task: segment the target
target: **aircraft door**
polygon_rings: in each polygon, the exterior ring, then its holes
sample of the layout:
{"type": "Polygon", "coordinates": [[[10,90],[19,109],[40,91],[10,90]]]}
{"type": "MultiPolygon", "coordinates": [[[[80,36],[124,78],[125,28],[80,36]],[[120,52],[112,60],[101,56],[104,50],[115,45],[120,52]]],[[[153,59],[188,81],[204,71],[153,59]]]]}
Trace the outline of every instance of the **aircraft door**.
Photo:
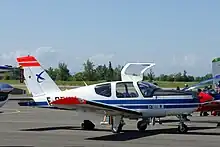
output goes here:
{"type": "Polygon", "coordinates": [[[138,93],[135,88],[133,84],[133,82],[117,82],[115,86],[115,89],[116,99],[120,100],[118,102],[118,103],[120,107],[122,107],[130,109],[137,109],[133,106],[137,104],[137,99],[139,99],[139,97],[138,93]]]}
{"type": "Polygon", "coordinates": [[[116,90],[115,88],[116,93],[116,97],[119,98],[129,98],[129,99],[133,98],[137,98],[139,97],[138,93],[135,88],[133,84],[133,82],[120,82],[116,83],[116,90]]]}

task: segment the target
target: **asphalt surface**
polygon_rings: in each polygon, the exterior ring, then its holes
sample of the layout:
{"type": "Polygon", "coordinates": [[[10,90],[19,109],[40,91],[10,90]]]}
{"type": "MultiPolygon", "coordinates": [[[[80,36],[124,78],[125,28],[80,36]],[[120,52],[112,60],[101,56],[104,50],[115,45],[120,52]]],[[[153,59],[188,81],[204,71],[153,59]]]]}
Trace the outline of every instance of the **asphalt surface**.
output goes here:
{"type": "MultiPolygon", "coordinates": [[[[130,147],[138,146],[163,147],[167,146],[172,147],[192,147],[219,147],[220,141],[220,128],[216,128],[217,121],[220,121],[220,117],[215,117],[211,116],[205,117],[201,117],[197,116],[189,117],[192,121],[187,123],[190,128],[189,132],[185,135],[176,133],[177,122],[171,123],[165,123],[161,125],[157,124],[154,126],[150,126],[146,132],[138,132],[136,128],[136,121],[126,120],[126,125],[123,132],[119,134],[113,134],[110,130],[110,126],[102,126],[99,124],[102,119],[102,117],[90,114],[85,114],[83,115],[73,111],[55,110],[40,108],[21,107],[17,105],[17,101],[8,101],[8,103],[1,108],[0,118],[0,146],[36,146],[45,147],[54,146],[64,147],[62,146],[81,147],[85,146],[96,147],[102,146],[111,147],[130,147]],[[80,130],[80,124],[85,119],[91,119],[96,125],[97,130],[91,131],[80,130]]],[[[176,119],[176,117],[169,117],[169,119],[176,119]]]]}

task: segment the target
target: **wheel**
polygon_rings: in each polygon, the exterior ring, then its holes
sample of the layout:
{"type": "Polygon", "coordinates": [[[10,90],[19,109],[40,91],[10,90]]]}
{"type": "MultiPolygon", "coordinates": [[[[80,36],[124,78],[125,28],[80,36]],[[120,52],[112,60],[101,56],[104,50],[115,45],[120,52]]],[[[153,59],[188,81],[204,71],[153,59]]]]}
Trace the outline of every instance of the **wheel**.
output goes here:
{"type": "Polygon", "coordinates": [[[81,123],[81,128],[84,129],[85,129],[85,127],[84,123],[81,123]]]}
{"type": "Polygon", "coordinates": [[[92,122],[88,120],[84,120],[83,124],[82,122],[81,124],[81,128],[85,130],[92,130],[96,127],[95,126],[92,122]]]}
{"type": "Polygon", "coordinates": [[[138,130],[141,131],[145,131],[147,127],[147,123],[145,121],[141,120],[142,121],[138,121],[137,126],[138,130]]]}
{"type": "Polygon", "coordinates": [[[158,122],[161,126],[162,122],[160,118],[159,117],[158,122]]]}
{"type": "Polygon", "coordinates": [[[188,129],[187,125],[183,124],[182,124],[178,126],[178,132],[181,133],[185,133],[189,130],[188,129]]]}
{"type": "Polygon", "coordinates": [[[112,132],[115,133],[120,133],[122,130],[123,124],[119,124],[119,126],[115,128],[115,126],[114,128],[112,124],[112,132]]]}

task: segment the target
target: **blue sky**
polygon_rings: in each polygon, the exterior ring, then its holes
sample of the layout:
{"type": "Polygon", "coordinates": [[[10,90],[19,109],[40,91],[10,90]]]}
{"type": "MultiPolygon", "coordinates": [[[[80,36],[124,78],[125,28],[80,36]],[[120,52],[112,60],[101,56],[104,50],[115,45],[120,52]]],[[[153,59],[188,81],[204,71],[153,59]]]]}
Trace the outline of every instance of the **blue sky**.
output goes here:
{"type": "Polygon", "coordinates": [[[128,62],[156,62],[154,69],[155,74],[170,73],[187,70],[189,74],[196,75],[201,75],[205,74],[211,70],[211,62],[212,58],[220,56],[220,26],[220,21],[219,17],[220,11],[220,1],[216,0],[209,1],[205,0],[186,0],[182,1],[172,0],[92,0],[21,0],[17,1],[13,0],[2,0],[0,3],[0,17],[1,21],[0,37],[1,41],[0,46],[0,63],[16,65],[15,60],[17,56],[31,54],[36,56],[40,61],[44,67],[53,66],[55,67],[59,61],[67,63],[72,72],[80,71],[84,62],[89,58],[97,64],[107,64],[110,59],[114,66],[128,62]]]}

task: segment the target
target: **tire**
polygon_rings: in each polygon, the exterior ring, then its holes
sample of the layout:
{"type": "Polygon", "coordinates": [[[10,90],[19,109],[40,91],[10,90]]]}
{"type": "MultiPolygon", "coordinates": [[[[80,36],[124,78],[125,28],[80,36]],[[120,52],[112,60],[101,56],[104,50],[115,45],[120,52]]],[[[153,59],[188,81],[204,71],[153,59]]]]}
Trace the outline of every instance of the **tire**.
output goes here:
{"type": "Polygon", "coordinates": [[[95,126],[92,122],[88,120],[84,120],[83,124],[82,122],[81,124],[81,128],[85,130],[92,130],[96,127],[95,126]]]}
{"type": "Polygon", "coordinates": [[[137,127],[139,131],[145,131],[147,127],[147,123],[143,121],[138,121],[137,123],[137,127]]]}
{"type": "Polygon", "coordinates": [[[188,129],[187,125],[183,124],[181,125],[179,125],[178,128],[178,132],[181,133],[185,133],[189,130],[188,129]]]}
{"type": "Polygon", "coordinates": [[[84,123],[81,123],[81,128],[84,129],[85,129],[85,127],[84,123]]]}

